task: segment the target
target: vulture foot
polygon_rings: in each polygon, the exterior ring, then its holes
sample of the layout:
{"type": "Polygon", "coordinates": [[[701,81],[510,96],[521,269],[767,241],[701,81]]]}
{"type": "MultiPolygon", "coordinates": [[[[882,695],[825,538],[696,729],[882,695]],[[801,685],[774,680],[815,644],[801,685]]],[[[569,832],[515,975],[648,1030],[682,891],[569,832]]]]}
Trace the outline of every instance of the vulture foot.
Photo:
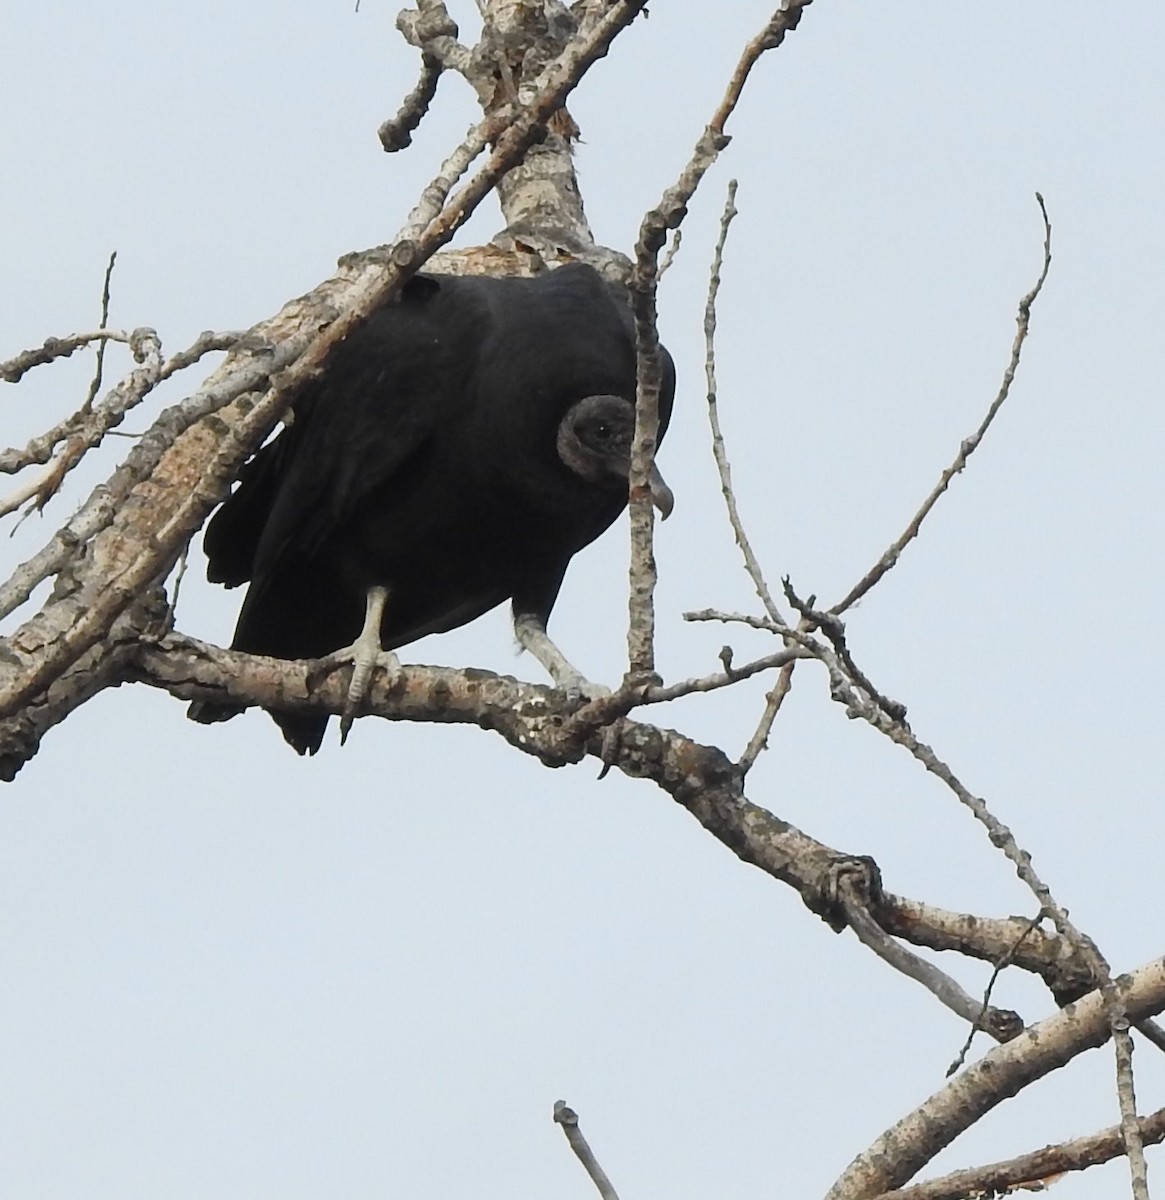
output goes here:
{"type": "Polygon", "coordinates": [[[591,682],[569,662],[547,634],[544,621],[533,614],[525,613],[514,615],[514,634],[521,648],[531,653],[547,671],[556,686],[578,700],[594,700],[610,694],[610,690],[602,685],[591,682]]]}
{"type": "Polygon", "coordinates": [[[345,744],[354,720],[367,693],[368,685],[375,670],[380,666],[393,678],[401,671],[401,664],[395,652],[381,650],[380,628],[388,593],[386,588],[377,586],[369,589],[366,600],[366,611],[363,628],[354,643],[328,656],[330,662],[352,662],[353,669],[340,725],[340,743],[345,744]]]}

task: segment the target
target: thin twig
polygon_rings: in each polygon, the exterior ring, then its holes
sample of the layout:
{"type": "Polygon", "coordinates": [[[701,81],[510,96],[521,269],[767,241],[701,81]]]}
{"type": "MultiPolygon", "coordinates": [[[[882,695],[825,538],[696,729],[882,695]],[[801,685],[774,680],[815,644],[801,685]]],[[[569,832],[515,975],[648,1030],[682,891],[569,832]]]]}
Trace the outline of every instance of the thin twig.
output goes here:
{"type": "Polygon", "coordinates": [[[811,652],[799,647],[790,647],[740,666],[733,665],[723,672],[686,680],[665,686],[651,686],[642,692],[640,703],[645,704],[661,703],[699,692],[708,692],[733,685],[764,671],[791,666],[794,660],[813,657],[811,652]]]}
{"type": "Polygon", "coordinates": [[[733,613],[712,609],[686,611],[682,614],[684,621],[697,622],[715,621],[726,623],[737,623],[746,625],[752,628],[772,633],[782,633],[785,626],[776,624],[768,618],[742,613],[733,613]]]}
{"type": "Polygon", "coordinates": [[[1012,961],[1016,952],[1038,926],[1044,915],[1041,911],[1030,920],[1027,926],[1006,953],[995,963],[983,994],[980,1012],[973,1020],[966,1039],[957,1056],[945,1073],[948,1078],[961,1069],[971,1048],[976,1032],[983,1028],[983,1018],[990,1010],[990,999],[996,983],[1002,972],[1012,961]]]}
{"type": "Polygon", "coordinates": [[[767,748],[772,728],[783,704],[791,690],[795,661],[790,661],[781,668],[775,685],[766,696],[765,707],[754,731],[736,764],[742,775],[746,775],[762,751],[767,748]]]}
{"type": "MultiPolygon", "coordinates": [[[[98,443],[106,431],[120,421],[126,412],[140,402],[159,381],[161,366],[161,341],[153,330],[142,328],[128,334],[112,331],[108,340],[124,341],[130,346],[140,367],[110,391],[94,412],[87,402],[79,409],[44,433],[30,440],[22,451],[12,448],[0,452],[0,473],[13,474],[28,466],[48,463],[62,442],[75,441],[83,451],[98,443]]],[[[101,339],[102,333],[77,335],[64,339],[50,339],[40,350],[27,352],[11,362],[15,363],[37,355],[36,365],[69,355],[84,342],[101,339]],[[71,347],[48,358],[38,358],[41,353],[58,345],[71,347]]]]}
{"type": "MultiPolygon", "coordinates": [[[[104,356],[107,342],[103,339],[97,342],[95,372],[90,384],[86,399],[80,411],[84,414],[88,413],[101,387],[103,372],[104,356]]],[[[104,330],[108,324],[111,290],[111,279],[117,256],[116,250],[111,253],[105,272],[102,293],[100,330],[104,330]]]]}
{"type": "Polygon", "coordinates": [[[1156,1022],[1151,1019],[1137,1022],[1134,1026],[1150,1043],[1160,1050],[1165,1051],[1165,1030],[1156,1022]]]}
{"type": "Polygon", "coordinates": [[[848,647],[844,622],[832,612],[820,612],[813,607],[814,598],[810,597],[808,601],[802,601],[795,591],[789,577],[782,579],[784,593],[789,602],[801,616],[801,627],[810,630],[820,630],[829,641],[849,678],[895,720],[905,723],[907,709],[905,705],[886,696],[877,689],[855,662],[848,647]]]}
{"type": "Polygon", "coordinates": [[[904,549],[918,534],[924,520],[947,489],[953,478],[964,469],[970,456],[978,446],[1007,398],[1019,364],[1022,350],[1028,334],[1031,308],[1041,291],[1050,269],[1052,230],[1042,195],[1037,192],[1036,196],[1044,226],[1044,254],[1041,272],[1034,286],[1021,300],[1018,307],[1017,328],[1009,361],[999,390],[984,419],[976,431],[961,443],[959,451],[951,465],[943,472],[938,483],[899,538],[885,551],[879,560],[842,600],[829,610],[835,615],[843,613],[873,588],[897,562],[904,549]]]}
{"type": "Polygon", "coordinates": [[[657,282],[661,280],[676,258],[682,242],[682,228],[674,231],[671,243],[664,255],[657,274],[657,282]]]}
{"type": "Polygon", "coordinates": [[[182,551],[179,557],[175,577],[168,604],[164,628],[168,630],[173,627],[182,583],[187,570],[189,554],[188,544],[182,551]]]}
{"type": "Polygon", "coordinates": [[[554,1121],[562,1127],[569,1144],[598,1190],[602,1200],[618,1200],[618,1196],[608,1177],[597,1161],[579,1127],[577,1114],[560,1099],[554,1103],[554,1121]]]}
{"type": "Polygon", "coordinates": [[[58,359],[71,356],[77,350],[96,341],[115,341],[128,344],[132,337],[131,332],[123,330],[102,329],[81,333],[62,338],[48,338],[41,347],[25,351],[6,361],[0,361],[0,380],[10,383],[18,383],[25,373],[37,366],[45,365],[58,359]]]}
{"type": "Polygon", "coordinates": [[[921,742],[904,722],[893,717],[883,707],[859,692],[841,665],[823,652],[818,657],[830,667],[832,695],[853,715],[861,717],[911,753],[926,769],[943,781],[986,829],[991,842],[1011,861],[1019,878],[1027,885],[1060,934],[1079,950],[1103,996],[1116,1056],[1116,1083],[1132,1183],[1134,1200],[1149,1200],[1146,1165],[1137,1125],[1128,1014],[1107,962],[1094,941],[1074,924],[1033,867],[1030,854],[1020,847],[1010,829],[991,812],[984,800],[970,792],[931,747],[921,742]]]}
{"type": "Polygon", "coordinates": [[[713,255],[704,318],[705,352],[705,369],[707,389],[707,408],[712,437],[712,449],[729,518],[736,542],[743,556],[745,568],[770,620],[779,628],[787,624],[775,603],[740,517],[731,478],[731,468],[718,416],[718,393],[716,371],[715,339],[717,324],[717,303],[724,251],[731,222],[737,214],[735,203],[737,180],[729,180],[726,200],[720,222],[720,229],[713,255]]]}
{"type": "Polygon", "coordinates": [[[1010,1041],[1024,1029],[1023,1021],[1014,1011],[989,1008],[968,994],[957,982],[933,965],[920,958],[884,932],[870,914],[863,899],[849,880],[841,879],[837,890],[848,924],[860,941],[896,970],[920,983],[945,1006],[975,1027],[983,1029],[999,1042],[1010,1041]]]}
{"type": "MultiPolygon", "coordinates": [[[[708,416],[712,437],[712,448],[731,527],[744,559],[745,568],[776,632],[785,626],[786,622],[774,602],[762,569],[748,538],[737,505],[731,477],[731,468],[718,416],[718,389],[716,373],[715,338],[717,326],[717,302],[724,252],[730,225],[736,214],[737,180],[729,180],[727,195],[713,256],[704,318],[706,383],[708,416]]],[[[790,661],[782,668],[776,684],[767,696],[764,711],[736,765],[746,775],[767,744],[775,720],[790,689],[795,663],[790,661]]]]}

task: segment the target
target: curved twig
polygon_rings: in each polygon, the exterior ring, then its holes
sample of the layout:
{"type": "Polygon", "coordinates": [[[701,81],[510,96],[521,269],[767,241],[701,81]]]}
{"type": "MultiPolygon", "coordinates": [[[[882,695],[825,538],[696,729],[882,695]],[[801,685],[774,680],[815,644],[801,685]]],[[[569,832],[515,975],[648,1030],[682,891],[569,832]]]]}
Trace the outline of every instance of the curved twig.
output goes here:
{"type": "Polygon", "coordinates": [[[957,455],[904,531],[846,596],[829,610],[834,616],[843,613],[871,590],[895,565],[904,549],[919,533],[922,523],[946,490],[953,478],[963,470],[970,456],[979,445],[1010,393],[1030,324],[1031,308],[1041,292],[1051,266],[1051,227],[1043,197],[1037,191],[1036,196],[1044,226],[1043,264],[1035,286],[1020,300],[1017,317],[1017,330],[1000,388],[986,415],[976,431],[962,442],[957,455]]]}

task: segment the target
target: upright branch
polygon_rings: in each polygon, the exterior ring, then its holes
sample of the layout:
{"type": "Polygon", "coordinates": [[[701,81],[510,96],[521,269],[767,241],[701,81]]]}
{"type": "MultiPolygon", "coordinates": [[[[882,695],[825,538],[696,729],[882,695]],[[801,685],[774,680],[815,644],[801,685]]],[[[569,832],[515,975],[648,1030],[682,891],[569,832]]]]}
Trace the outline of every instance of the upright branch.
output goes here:
{"type": "MultiPolygon", "coordinates": [[[[105,272],[102,292],[100,329],[104,330],[108,324],[111,295],[111,284],[113,271],[116,263],[117,251],[112,251],[105,272]]],[[[86,413],[99,392],[102,380],[106,342],[100,340],[97,344],[95,369],[83,409],[86,413]]]]}
{"type": "Polygon", "coordinates": [[[636,433],[633,445],[630,478],[631,560],[629,575],[628,676],[631,681],[654,677],[654,592],[656,576],[653,548],[654,520],[648,483],[658,438],[660,372],[658,339],[655,326],[659,254],[664,245],[668,230],[677,229],[686,215],[688,203],[705,175],[730,141],[723,128],[737,104],[752,68],[764,51],[776,48],[799,23],[802,13],[813,0],[786,0],[757,35],[745,46],[723,97],[680,176],[642,220],[629,287],[636,327],[638,372],[636,433]]]}
{"type": "MultiPolygon", "coordinates": [[[[768,616],[772,632],[779,632],[787,623],[774,601],[759,561],[748,537],[737,505],[728,455],[720,424],[716,359],[717,306],[724,252],[731,223],[737,214],[735,203],[738,185],[736,180],[730,180],[711,266],[704,321],[707,404],[713,452],[730,525],[743,557],[745,568],[768,616]]],[[[742,773],[747,773],[766,746],[773,725],[791,686],[795,663],[790,661],[781,668],[774,686],[767,695],[763,712],[737,764],[742,773]]],[[[808,629],[808,624],[803,622],[801,628],[808,629]]]]}
{"type": "Polygon", "coordinates": [[[743,558],[745,568],[769,619],[778,629],[787,623],[774,601],[760,564],[745,530],[739,511],[732,482],[731,467],[719,419],[715,345],[717,321],[717,305],[724,251],[731,223],[737,214],[735,203],[738,185],[736,180],[730,180],[718,238],[713,254],[704,319],[705,349],[705,366],[708,416],[712,440],[712,450],[732,531],[743,558]]]}
{"type": "Polygon", "coordinates": [[[601,1200],[619,1200],[618,1195],[605,1172],[597,1160],[580,1128],[577,1114],[561,1100],[554,1104],[554,1121],[562,1127],[569,1144],[598,1190],[601,1200]]]}
{"type": "Polygon", "coordinates": [[[905,548],[918,534],[924,521],[956,475],[964,469],[971,455],[979,445],[1009,395],[1029,330],[1032,305],[1040,294],[1051,267],[1051,227],[1043,197],[1037,191],[1036,196],[1044,226],[1043,260],[1042,269],[1032,289],[1021,298],[1016,319],[1017,327],[1009,360],[998,392],[977,430],[962,442],[957,455],[903,532],[882,555],[878,561],[830,612],[837,616],[844,613],[871,590],[896,564],[905,548]]]}

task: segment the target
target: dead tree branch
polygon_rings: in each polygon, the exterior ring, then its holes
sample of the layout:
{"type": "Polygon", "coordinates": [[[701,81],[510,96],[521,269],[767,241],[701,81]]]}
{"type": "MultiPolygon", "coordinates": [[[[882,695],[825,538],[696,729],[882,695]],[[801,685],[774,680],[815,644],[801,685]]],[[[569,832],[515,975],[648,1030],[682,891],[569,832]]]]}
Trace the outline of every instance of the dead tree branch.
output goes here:
{"type": "MultiPolygon", "coordinates": [[[[1097,1133],[1054,1145],[1007,1160],[958,1171],[942,1177],[881,1194],[875,1200],[965,1200],[1020,1191],[1036,1191],[1057,1181],[1059,1176],[1071,1171],[1080,1171],[1106,1162],[1124,1153],[1120,1128],[1115,1126],[1097,1133]]],[[[1161,1109],[1138,1121],[1143,1145],[1153,1145],[1165,1140],[1165,1109],[1161,1109]]]]}
{"type": "Polygon", "coordinates": [[[964,469],[970,456],[979,445],[1010,393],[1030,326],[1031,308],[1041,292],[1051,266],[1051,227],[1043,197],[1036,193],[1044,227],[1043,264],[1035,286],[1020,300],[1017,317],[1017,330],[1000,388],[986,415],[976,431],[962,442],[958,453],[951,464],[942,474],[938,483],[900,536],[883,554],[879,560],[830,612],[837,616],[843,613],[872,589],[897,562],[906,546],[917,536],[924,521],[956,475],[964,469]]]}
{"type": "MultiPolygon", "coordinates": [[[[889,1130],[852,1162],[828,1193],[825,1200],[869,1200],[909,1181],[926,1163],[987,1112],[1034,1081],[1063,1066],[1082,1051],[1102,1044],[1111,1034],[1108,1000],[1096,991],[986,1054],[889,1130]]],[[[1157,959],[1121,979],[1117,985],[1121,1005],[1134,1020],[1153,1015],[1165,1008],[1165,959],[1157,959]]]]}
{"type": "Polygon", "coordinates": [[[631,564],[629,572],[628,678],[649,680],[654,674],[654,592],[656,576],[653,548],[654,518],[648,481],[658,440],[660,371],[658,337],[656,331],[656,292],[659,257],[669,230],[677,229],[687,213],[687,206],[704,176],[730,141],[723,128],[739,100],[752,68],[764,52],[779,47],[788,33],[797,28],[804,11],[813,0],[787,0],[743,50],[725,94],[677,181],[663,193],[657,206],[646,213],[641,224],[629,287],[637,334],[637,375],[636,425],[630,479],[631,564]]]}
{"type": "Polygon", "coordinates": [[[554,1121],[561,1126],[571,1148],[596,1187],[602,1200],[620,1200],[608,1177],[598,1162],[579,1126],[577,1114],[562,1101],[556,1101],[554,1107],[554,1121]]]}

